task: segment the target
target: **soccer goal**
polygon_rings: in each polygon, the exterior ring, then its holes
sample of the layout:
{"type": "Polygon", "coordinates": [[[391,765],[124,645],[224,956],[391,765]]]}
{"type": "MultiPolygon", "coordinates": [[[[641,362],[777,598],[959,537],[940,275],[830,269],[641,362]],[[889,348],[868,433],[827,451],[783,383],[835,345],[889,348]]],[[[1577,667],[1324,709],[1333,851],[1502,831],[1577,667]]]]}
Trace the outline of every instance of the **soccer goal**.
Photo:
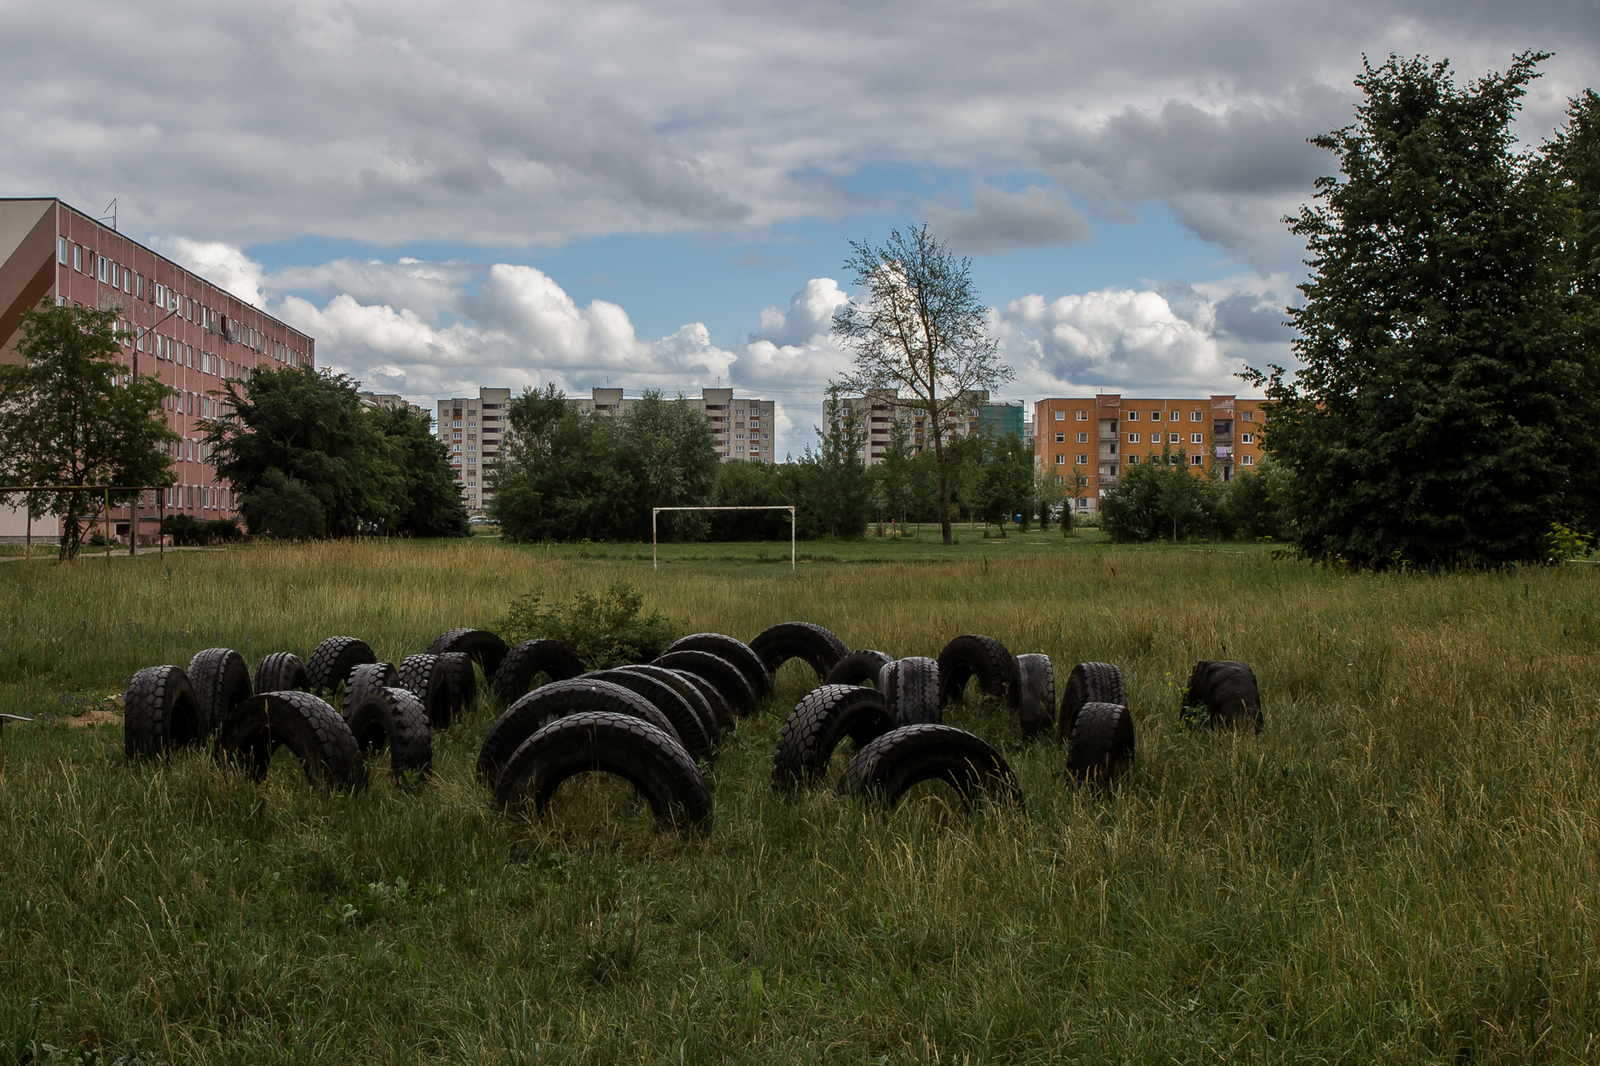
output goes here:
{"type": "Polygon", "coordinates": [[[659,571],[657,531],[657,517],[660,513],[670,511],[742,511],[765,510],[787,510],[791,517],[791,571],[795,570],[796,552],[796,508],[792,505],[752,505],[750,506],[694,506],[660,507],[652,508],[652,552],[653,570],[659,571]]]}

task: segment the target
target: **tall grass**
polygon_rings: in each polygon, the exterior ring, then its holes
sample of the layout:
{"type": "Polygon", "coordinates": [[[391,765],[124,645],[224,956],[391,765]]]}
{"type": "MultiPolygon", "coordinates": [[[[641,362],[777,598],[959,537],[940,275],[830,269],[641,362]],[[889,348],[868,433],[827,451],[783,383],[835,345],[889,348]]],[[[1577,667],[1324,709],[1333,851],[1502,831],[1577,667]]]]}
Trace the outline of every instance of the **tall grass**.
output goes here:
{"type": "Polygon", "coordinates": [[[116,727],[11,726],[0,793],[0,1064],[18,1058],[181,1062],[1593,1062],[1600,1054],[1596,760],[1600,752],[1599,577],[1590,568],[1443,576],[1338,574],[1250,552],[1079,549],[931,562],[748,566],[681,560],[653,575],[647,562],[476,544],[255,549],[76,565],[0,564],[0,702],[13,713],[49,712],[116,689],[133,669],[223,643],[255,657],[341,633],[364,636],[384,658],[419,650],[445,627],[491,623],[511,594],[536,589],[552,600],[626,579],[684,626],[749,637],[773,622],[802,617],[831,627],[853,646],[932,655],[953,635],[973,630],[1054,659],[1059,676],[1081,659],[1122,664],[1139,730],[1139,761],[1108,801],[1067,783],[1055,745],[1024,742],[999,709],[969,702],[948,719],[995,742],[1020,774],[1027,809],[960,812],[931,797],[886,816],[820,792],[782,801],[766,782],[782,717],[814,681],[790,663],[762,717],[741,725],[712,774],[717,823],[701,837],[657,833],[624,798],[577,788],[554,819],[507,821],[471,779],[472,758],[495,712],[487,703],[435,741],[437,776],[414,791],[380,783],[355,798],[314,793],[282,762],[259,786],[192,753],[161,766],[125,765],[116,727]],[[1249,660],[1263,685],[1268,728],[1257,738],[1180,728],[1176,703],[1189,666],[1200,657],[1249,660]]]}

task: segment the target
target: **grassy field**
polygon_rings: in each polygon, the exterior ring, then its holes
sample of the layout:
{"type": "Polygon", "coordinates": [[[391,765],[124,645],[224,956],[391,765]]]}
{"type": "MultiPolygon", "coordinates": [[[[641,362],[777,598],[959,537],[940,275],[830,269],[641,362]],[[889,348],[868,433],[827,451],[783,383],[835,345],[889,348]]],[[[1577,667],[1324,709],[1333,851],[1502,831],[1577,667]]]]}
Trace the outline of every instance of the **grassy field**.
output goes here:
{"type": "Polygon", "coordinates": [[[1342,574],[1280,559],[1256,547],[1126,549],[1053,534],[986,542],[966,532],[952,551],[930,542],[808,546],[814,560],[789,573],[786,546],[671,545],[652,574],[647,545],[517,549],[485,536],[470,543],[252,548],[105,561],[0,564],[0,709],[45,719],[7,728],[0,794],[0,1062],[293,1062],[941,1062],[1593,1062],[1600,1058],[1600,791],[1600,573],[1593,566],[1454,576],[1342,574]],[[933,793],[887,816],[820,792],[784,801],[766,779],[783,716],[814,682],[794,663],[780,673],[776,698],[732,737],[711,777],[718,814],[705,836],[657,833],[628,798],[603,786],[569,787],[554,818],[508,821],[470,777],[477,746],[496,713],[487,703],[435,742],[436,777],[412,792],[381,778],[354,798],[313,792],[282,762],[260,786],[189,753],[163,766],[126,765],[116,722],[90,725],[132,671],[223,643],[254,659],[341,633],[365,637],[384,658],[419,650],[446,627],[491,624],[513,591],[560,599],[622,579],[686,627],[750,636],[795,617],[826,624],[853,646],[930,656],[957,633],[979,631],[1056,661],[1108,660],[1123,666],[1138,727],[1139,761],[1108,800],[1066,782],[1061,748],[1024,741],[999,709],[969,703],[948,719],[997,743],[1019,774],[1027,809],[959,812],[933,793]],[[1259,738],[1181,728],[1175,705],[1189,666],[1199,657],[1249,660],[1262,682],[1268,725],[1259,738]]]}

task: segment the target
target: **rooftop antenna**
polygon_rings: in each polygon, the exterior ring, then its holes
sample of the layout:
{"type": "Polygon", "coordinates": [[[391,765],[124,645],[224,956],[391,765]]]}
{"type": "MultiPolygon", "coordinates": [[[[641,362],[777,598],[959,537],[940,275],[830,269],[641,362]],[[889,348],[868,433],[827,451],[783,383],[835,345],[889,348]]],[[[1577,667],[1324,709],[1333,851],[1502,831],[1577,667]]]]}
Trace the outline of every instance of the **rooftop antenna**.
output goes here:
{"type": "Polygon", "coordinates": [[[109,218],[113,230],[117,232],[117,200],[115,197],[107,206],[104,214],[96,220],[105,223],[109,218]]]}

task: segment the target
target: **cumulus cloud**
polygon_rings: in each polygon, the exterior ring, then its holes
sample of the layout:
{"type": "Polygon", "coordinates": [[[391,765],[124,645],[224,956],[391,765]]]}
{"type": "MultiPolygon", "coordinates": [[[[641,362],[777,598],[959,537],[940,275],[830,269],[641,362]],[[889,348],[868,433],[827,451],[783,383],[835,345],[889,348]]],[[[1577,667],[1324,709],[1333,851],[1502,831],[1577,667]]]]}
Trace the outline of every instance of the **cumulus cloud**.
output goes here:
{"type": "Polygon", "coordinates": [[[260,264],[248,258],[240,248],[220,242],[202,242],[183,237],[156,238],[151,243],[155,249],[246,302],[259,307],[263,302],[262,284],[263,270],[260,264]]]}
{"type": "Polygon", "coordinates": [[[980,182],[973,191],[971,210],[959,211],[937,202],[924,203],[924,212],[932,229],[957,251],[981,254],[1003,252],[1024,248],[1086,243],[1094,237],[1093,227],[1060,192],[1032,185],[1017,193],[1009,193],[980,182]]]}

